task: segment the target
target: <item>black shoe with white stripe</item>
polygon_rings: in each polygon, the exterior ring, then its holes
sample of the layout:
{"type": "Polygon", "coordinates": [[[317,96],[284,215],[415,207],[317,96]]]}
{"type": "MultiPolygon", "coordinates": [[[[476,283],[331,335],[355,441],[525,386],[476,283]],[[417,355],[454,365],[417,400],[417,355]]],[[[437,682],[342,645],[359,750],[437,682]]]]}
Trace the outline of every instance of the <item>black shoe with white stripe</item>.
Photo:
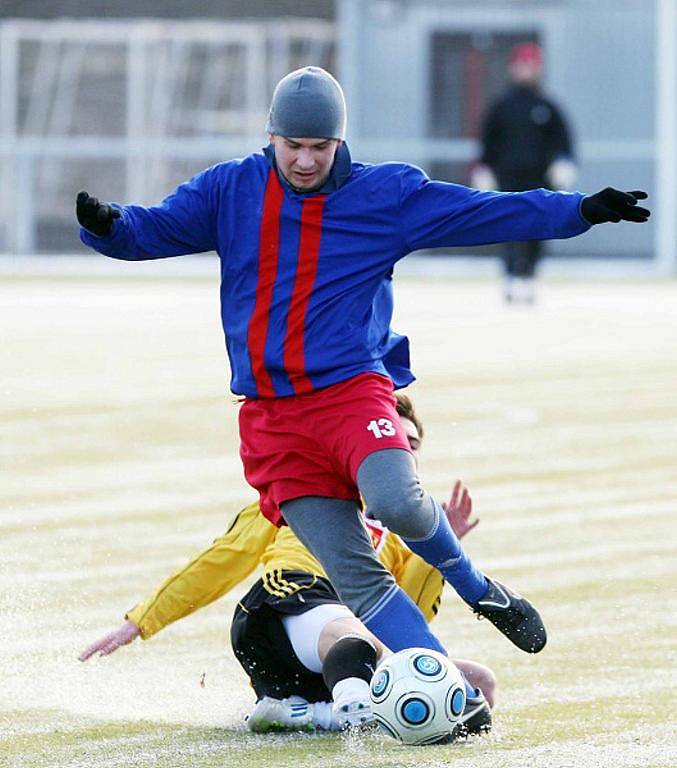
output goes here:
{"type": "Polygon", "coordinates": [[[451,733],[439,739],[435,744],[449,744],[461,739],[465,739],[469,736],[483,734],[489,732],[492,727],[492,717],[490,708],[486,699],[479,689],[475,689],[475,693],[471,696],[467,696],[464,710],[457,725],[451,733]]]}
{"type": "Polygon", "coordinates": [[[545,647],[547,638],[546,631],[542,620],[538,612],[527,600],[500,583],[487,578],[489,586],[487,593],[478,601],[470,605],[473,610],[480,618],[484,617],[492,623],[519,648],[528,653],[538,653],[545,647]]]}
{"type": "Polygon", "coordinates": [[[457,737],[462,738],[472,735],[486,733],[490,731],[492,727],[492,717],[490,708],[486,699],[480,690],[476,688],[475,695],[466,697],[466,704],[464,710],[457,728],[457,737]]]}

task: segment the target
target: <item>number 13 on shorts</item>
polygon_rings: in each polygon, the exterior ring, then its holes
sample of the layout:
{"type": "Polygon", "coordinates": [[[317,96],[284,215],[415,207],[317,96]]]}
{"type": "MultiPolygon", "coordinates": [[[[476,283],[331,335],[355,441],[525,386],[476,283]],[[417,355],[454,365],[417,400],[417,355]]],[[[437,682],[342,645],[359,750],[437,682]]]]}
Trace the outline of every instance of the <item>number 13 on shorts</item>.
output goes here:
{"type": "Polygon", "coordinates": [[[382,418],[380,419],[372,419],[367,426],[367,430],[371,432],[377,440],[385,437],[392,437],[396,435],[396,431],[392,421],[390,419],[382,418]]]}

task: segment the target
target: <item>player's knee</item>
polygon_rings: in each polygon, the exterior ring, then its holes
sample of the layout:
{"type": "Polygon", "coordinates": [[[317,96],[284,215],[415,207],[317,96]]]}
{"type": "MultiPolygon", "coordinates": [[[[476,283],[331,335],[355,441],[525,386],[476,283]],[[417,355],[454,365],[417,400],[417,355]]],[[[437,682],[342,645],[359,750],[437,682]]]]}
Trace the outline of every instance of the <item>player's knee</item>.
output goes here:
{"type": "Polygon", "coordinates": [[[494,672],[490,668],[480,664],[476,664],[474,672],[473,685],[481,690],[491,709],[494,707],[496,694],[497,680],[494,672]]]}
{"type": "Polygon", "coordinates": [[[375,519],[394,532],[402,536],[412,538],[418,538],[425,535],[430,526],[427,518],[431,516],[428,512],[427,508],[430,504],[424,491],[418,483],[412,483],[407,486],[402,486],[391,488],[389,493],[380,493],[365,499],[366,503],[366,514],[368,518],[375,519]]]}
{"type": "Polygon", "coordinates": [[[359,467],[357,474],[357,483],[366,505],[366,517],[378,520],[396,533],[411,538],[420,538],[425,536],[433,524],[434,516],[429,498],[419,483],[413,458],[407,452],[395,449],[379,451],[367,456],[359,467]]]}
{"type": "Polygon", "coordinates": [[[485,668],[486,674],[482,681],[482,685],[481,689],[488,703],[490,708],[494,707],[496,696],[497,679],[493,671],[489,668],[485,668]]]}

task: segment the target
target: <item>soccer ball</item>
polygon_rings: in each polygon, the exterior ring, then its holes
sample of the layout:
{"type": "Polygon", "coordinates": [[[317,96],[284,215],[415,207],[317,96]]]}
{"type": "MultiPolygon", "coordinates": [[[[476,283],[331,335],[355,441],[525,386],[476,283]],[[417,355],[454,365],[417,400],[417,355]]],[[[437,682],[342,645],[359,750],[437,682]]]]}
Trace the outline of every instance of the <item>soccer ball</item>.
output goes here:
{"type": "Polygon", "coordinates": [[[370,684],[370,692],[373,713],[377,722],[389,735],[407,745],[424,745],[453,739],[455,730],[465,707],[466,700],[465,685],[460,671],[441,653],[422,648],[409,648],[387,657],[377,668],[370,684]]]}

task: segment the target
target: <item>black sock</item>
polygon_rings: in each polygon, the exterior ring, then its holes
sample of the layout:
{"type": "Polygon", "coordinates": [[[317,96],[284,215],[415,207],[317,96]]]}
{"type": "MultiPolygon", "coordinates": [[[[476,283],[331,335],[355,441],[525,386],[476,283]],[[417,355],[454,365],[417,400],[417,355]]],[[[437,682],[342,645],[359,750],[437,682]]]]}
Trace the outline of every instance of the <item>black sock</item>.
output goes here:
{"type": "Polygon", "coordinates": [[[336,683],[347,678],[358,678],[370,683],[376,666],[377,654],[375,647],[369,640],[356,636],[344,636],[337,641],[326,655],[323,665],[323,678],[328,689],[332,691],[336,683]]]}

